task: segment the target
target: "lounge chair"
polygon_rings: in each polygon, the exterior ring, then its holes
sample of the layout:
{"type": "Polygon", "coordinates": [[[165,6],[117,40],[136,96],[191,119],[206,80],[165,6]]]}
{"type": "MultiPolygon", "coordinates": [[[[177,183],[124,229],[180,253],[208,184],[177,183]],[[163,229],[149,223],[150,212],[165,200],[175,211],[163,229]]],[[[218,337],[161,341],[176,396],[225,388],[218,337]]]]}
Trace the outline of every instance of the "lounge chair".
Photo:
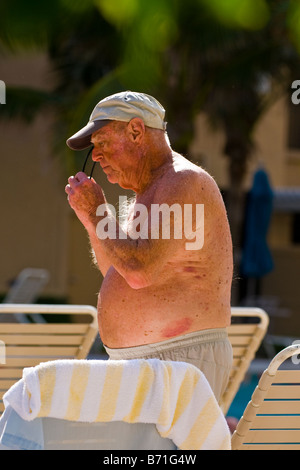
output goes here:
{"type": "Polygon", "coordinates": [[[0,420],[0,448],[7,449],[59,450],[82,449],[155,449],[163,449],[168,450],[178,448],[182,450],[215,449],[230,449],[231,436],[223,414],[203,373],[193,365],[181,362],[163,361],[156,359],[123,360],[125,361],[87,360],[52,361],[24,371],[23,376],[4,396],[5,410],[0,420]]]}
{"type": "Polygon", "coordinates": [[[226,415],[233,400],[257,351],[262,342],[267,330],[269,322],[268,316],[263,309],[243,307],[232,307],[232,323],[228,330],[229,337],[233,350],[233,365],[228,385],[220,401],[220,405],[223,412],[226,415]]]}
{"type": "MultiPolygon", "coordinates": [[[[50,276],[48,270],[39,268],[24,268],[18,275],[3,300],[3,303],[18,303],[26,304],[33,303],[36,301],[42,290],[47,283],[50,276]]],[[[22,312],[14,315],[14,321],[23,323],[32,321],[33,320],[22,312]]],[[[43,317],[35,313],[34,320],[37,322],[43,322],[43,317]]]]}
{"type": "Polygon", "coordinates": [[[296,356],[300,354],[300,344],[294,344],[280,351],[273,359],[262,375],[254,392],[242,416],[232,437],[232,450],[300,450],[300,359],[296,356]]]}
{"type": "Polygon", "coordinates": [[[48,314],[52,315],[52,323],[4,323],[0,323],[0,342],[1,346],[0,367],[0,416],[4,408],[2,401],[3,394],[22,376],[23,368],[34,366],[40,363],[60,358],[72,358],[81,359],[86,358],[98,332],[96,316],[97,312],[93,306],[73,305],[14,304],[0,304],[0,319],[2,313],[13,316],[19,312],[26,314],[35,315],[48,314]],[[71,315],[74,323],[67,322],[62,315],[71,315]],[[57,320],[53,321],[56,316],[57,320]]]}
{"type": "Polygon", "coordinates": [[[15,280],[12,285],[4,299],[4,303],[31,303],[35,301],[43,288],[49,280],[49,273],[46,269],[34,268],[25,268],[20,272],[15,280]]]}

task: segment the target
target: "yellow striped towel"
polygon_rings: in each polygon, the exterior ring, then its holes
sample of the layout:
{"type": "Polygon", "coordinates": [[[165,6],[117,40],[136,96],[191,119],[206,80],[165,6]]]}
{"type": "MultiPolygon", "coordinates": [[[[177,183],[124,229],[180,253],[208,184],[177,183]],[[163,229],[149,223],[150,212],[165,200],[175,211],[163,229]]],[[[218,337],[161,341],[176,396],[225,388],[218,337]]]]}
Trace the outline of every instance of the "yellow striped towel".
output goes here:
{"type": "Polygon", "coordinates": [[[202,372],[192,365],[182,362],[161,361],[157,359],[138,360],[60,360],[43,363],[35,367],[24,369],[22,378],[7,391],[3,398],[5,406],[10,405],[24,420],[32,420],[38,417],[48,417],[87,422],[96,422],[123,421],[131,423],[155,423],[160,435],[171,439],[179,449],[230,449],[230,434],[227,424],[208,383],[202,372]]]}

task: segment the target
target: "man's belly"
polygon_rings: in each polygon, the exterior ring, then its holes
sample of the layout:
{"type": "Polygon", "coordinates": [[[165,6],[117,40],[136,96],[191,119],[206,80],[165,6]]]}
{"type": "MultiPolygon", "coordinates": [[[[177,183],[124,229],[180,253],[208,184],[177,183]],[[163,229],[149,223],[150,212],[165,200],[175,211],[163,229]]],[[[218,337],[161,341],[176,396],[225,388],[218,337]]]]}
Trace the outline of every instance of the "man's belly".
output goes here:
{"type": "Polygon", "coordinates": [[[112,267],[108,272],[102,284],[98,301],[99,329],[101,338],[106,347],[115,348],[130,347],[157,342],[188,333],[205,329],[224,327],[230,323],[230,302],[222,306],[211,289],[203,289],[192,287],[183,280],[174,279],[171,283],[157,284],[141,289],[132,289],[126,282],[112,267]]]}

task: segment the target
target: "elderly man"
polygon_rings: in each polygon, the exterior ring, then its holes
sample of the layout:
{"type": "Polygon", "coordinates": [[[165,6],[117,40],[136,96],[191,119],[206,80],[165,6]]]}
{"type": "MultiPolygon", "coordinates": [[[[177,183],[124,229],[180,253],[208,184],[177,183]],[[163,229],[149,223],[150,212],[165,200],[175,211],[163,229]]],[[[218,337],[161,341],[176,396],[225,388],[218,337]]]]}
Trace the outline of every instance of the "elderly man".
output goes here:
{"type": "Polygon", "coordinates": [[[232,351],[225,329],[230,323],[230,298],[232,275],[232,243],[224,204],[216,183],[208,173],[172,150],[166,133],[165,110],[157,100],[143,93],[121,92],[103,99],[94,109],[87,125],[67,141],[68,146],[77,151],[93,145],[92,159],[100,165],[109,182],[134,191],[135,199],[128,208],[126,225],[116,221],[100,186],[83,172],[70,177],[65,189],[70,205],[87,231],[97,264],[104,277],[98,299],[98,317],[100,335],[110,359],[150,358],[156,357],[165,360],[186,361],[203,370],[218,400],[226,387],[232,360],[232,351]],[[103,234],[103,223],[109,225],[112,221],[116,231],[103,234]],[[161,235],[167,226],[167,235],[161,235]],[[163,213],[160,208],[170,208],[163,213]]]}

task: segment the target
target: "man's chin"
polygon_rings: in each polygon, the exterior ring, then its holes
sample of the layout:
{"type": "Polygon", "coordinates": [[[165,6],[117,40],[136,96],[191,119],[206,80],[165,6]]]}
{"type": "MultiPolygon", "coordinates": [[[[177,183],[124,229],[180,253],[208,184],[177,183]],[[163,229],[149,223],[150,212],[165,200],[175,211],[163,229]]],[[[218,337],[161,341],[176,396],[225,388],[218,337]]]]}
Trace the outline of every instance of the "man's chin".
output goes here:
{"type": "Polygon", "coordinates": [[[119,183],[119,181],[118,174],[117,174],[114,172],[105,172],[105,175],[109,183],[114,184],[119,183]]]}
{"type": "Polygon", "coordinates": [[[106,174],[107,179],[109,183],[113,184],[117,184],[123,189],[132,189],[127,183],[121,180],[123,179],[119,179],[117,175],[115,174],[106,174]]]}
{"type": "Polygon", "coordinates": [[[107,180],[112,184],[116,184],[117,182],[115,177],[114,179],[114,177],[110,175],[105,175],[107,176],[107,180]]]}

